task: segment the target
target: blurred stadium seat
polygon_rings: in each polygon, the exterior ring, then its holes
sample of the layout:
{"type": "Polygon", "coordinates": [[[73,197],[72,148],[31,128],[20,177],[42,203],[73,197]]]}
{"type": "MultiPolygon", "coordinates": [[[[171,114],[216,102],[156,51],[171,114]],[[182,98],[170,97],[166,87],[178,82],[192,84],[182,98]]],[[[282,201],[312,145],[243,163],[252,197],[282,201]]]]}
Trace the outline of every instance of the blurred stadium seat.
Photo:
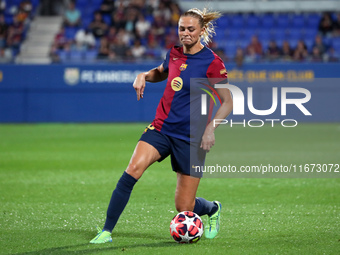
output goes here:
{"type": "MultiPolygon", "coordinates": [[[[299,40],[303,40],[306,45],[309,52],[312,50],[315,38],[318,33],[319,24],[323,14],[317,11],[301,12],[302,11],[290,12],[285,11],[279,12],[275,11],[271,12],[252,12],[248,11],[232,12],[226,13],[217,21],[216,34],[213,40],[219,48],[223,49],[225,54],[229,56],[235,55],[236,48],[240,47],[244,50],[251,40],[252,36],[257,35],[262,45],[264,53],[270,41],[274,40],[280,48],[284,41],[288,41],[293,50],[299,40]]],[[[65,28],[65,35],[71,47],[78,29],[88,28],[93,19],[94,12],[100,9],[103,0],[76,0],[76,8],[80,10],[82,14],[82,22],[80,27],[65,28]]],[[[120,17],[121,24],[113,24],[111,19],[113,15],[103,13],[103,20],[109,26],[114,25],[117,29],[117,35],[119,29],[124,29],[126,16],[124,16],[127,10],[134,10],[137,12],[134,27],[139,15],[143,15],[146,21],[150,23],[153,28],[155,25],[154,11],[152,7],[145,8],[130,6],[128,0],[123,6],[123,10],[117,10],[122,13],[120,17]]],[[[94,48],[89,48],[83,52],[59,49],[58,53],[61,62],[74,61],[84,61],[92,62],[97,59],[97,55],[100,45],[98,38],[94,48]]],[[[125,45],[127,49],[131,47],[136,39],[140,40],[144,46],[149,47],[150,41],[157,40],[157,47],[161,46],[164,50],[165,41],[164,36],[153,34],[154,30],[150,29],[146,36],[141,38],[136,33],[135,27],[132,34],[127,33],[128,38],[124,37],[125,45]]],[[[6,0],[7,7],[3,14],[6,24],[12,24],[15,14],[13,10],[19,6],[22,0],[6,0]]],[[[332,46],[338,55],[340,54],[339,35],[328,35],[323,38],[327,50],[332,46]]],[[[33,15],[34,15],[40,0],[31,0],[33,8],[33,15]]],[[[170,21],[163,19],[163,23],[165,23],[167,34],[171,26],[175,26],[176,23],[170,25],[170,21]]],[[[170,5],[177,1],[168,1],[167,9],[172,13],[170,5]]],[[[110,47],[116,43],[115,38],[111,38],[110,47]]],[[[335,21],[336,16],[334,11],[331,16],[335,21]]],[[[17,48],[12,50],[14,53],[18,52],[17,48]]],[[[25,38],[26,33],[24,32],[21,38],[25,38]]],[[[240,1],[234,1],[235,5],[240,1]]],[[[162,60],[160,56],[158,60],[162,60]]],[[[274,2],[274,0],[268,0],[274,2]]]]}
{"type": "Polygon", "coordinates": [[[85,52],[84,59],[85,60],[89,62],[94,62],[97,58],[97,50],[89,50],[85,52]]]}
{"type": "Polygon", "coordinates": [[[261,24],[264,29],[269,29],[273,28],[275,24],[275,20],[273,14],[264,14],[261,19],[261,24]]]}
{"type": "Polygon", "coordinates": [[[70,60],[70,56],[69,52],[63,50],[59,50],[61,51],[58,51],[58,54],[60,62],[65,63],[69,61],[70,60]]]}
{"type": "MultiPolygon", "coordinates": [[[[311,52],[314,44],[315,37],[318,33],[318,26],[322,15],[319,13],[293,13],[289,12],[273,13],[248,13],[226,13],[217,21],[216,34],[213,39],[216,46],[222,49],[229,58],[234,56],[238,47],[245,50],[251,39],[254,35],[258,36],[265,53],[270,41],[274,40],[280,48],[285,40],[289,43],[293,51],[299,40],[303,40],[309,52],[311,52]]],[[[82,12],[82,27],[86,29],[93,19],[93,14],[100,6],[102,0],[92,0],[91,2],[84,0],[79,0],[76,5],[82,12]]],[[[81,56],[77,53],[71,51],[69,57],[61,56],[61,59],[80,60],[92,62],[97,59],[97,52],[100,44],[98,39],[95,49],[90,49],[81,56]]],[[[149,13],[138,12],[144,16],[145,20],[153,24],[155,18],[149,13]]],[[[337,39],[326,43],[327,47],[333,46],[336,51],[340,51],[337,39]]],[[[71,29],[66,29],[66,37],[71,40],[77,32],[71,29]]],[[[104,22],[111,26],[111,15],[103,15],[104,22]]],[[[150,37],[140,38],[140,40],[144,46],[148,46],[150,37]]],[[[129,46],[133,45],[134,40],[130,40],[129,46]]],[[[167,34],[170,30],[169,27],[166,28],[167,34]]],[[[162,40],[159,45],[165,45],[162,40]]],[[[134,34],[132,38],[137,37],[134,34]]]]}
{"type": "Polygon", "coordinates": [[[80,62],[84,60],[84,51],[79,50],[75,49],[76,50],[71,50],[70,53],[70,59],[71,61],[80,62]]]}
{"type": "Polygon", "coordinates": [[[13,57],[11,59],[7,58],[5,60],[1,54],[0,58],[2,63],[9,62],[13,62],[15,58],[20,52],[21,45],[26,38],[28,29],[29,29],[31,21],[36,14],[37,8],[39,4],[39,0],[32,0],[28,1],[18,0],[8,0],[3,2],[3,6],[5,6],[5,9],[1,10],[0,14],[4,23],[1,24],[1,37],[4,43],[1,44],[0,52],[12,52],[9,54],[13,57]]]}
{"type": "Polygon", "coordinates": [[[230,21],[231,24],[230,25],[235,29],[240,29],[244,28],[245,22],[244,22],[245,20],[243,16],[244,15],[238,14],[234,15],[232,15],[230,21]]]}
{"type": "Polygon", "coordinates": [[[340,52],[340,37],[336,38],[334,38],[331,43],[331,46],[336,50],[334,51],[340,52]]]}
{"type": "Polygon", "coordinates": [[[260,25],[260,18],[256,15],[250,15],[249,17],[245,17],[245,24],[246,22],[245,26],[248,28],[255,28],[255,29],[259,27],[260,25]]]}
{"type": "Polygon", "coordinates": [[[280,14],[279,14],[276,20],[277,27],[283,29],[281,28],[287,29],[285,28],[291,27],[290,18],[288,14],[282,13],[280,14]]]}
{"type": "Polygon", "coordinates": [[[300,14],[295,14],[292,18],[291,22],[291,26],[295,29],[301,28],[305,27],[305,19],[304,15],[300,14]]]}

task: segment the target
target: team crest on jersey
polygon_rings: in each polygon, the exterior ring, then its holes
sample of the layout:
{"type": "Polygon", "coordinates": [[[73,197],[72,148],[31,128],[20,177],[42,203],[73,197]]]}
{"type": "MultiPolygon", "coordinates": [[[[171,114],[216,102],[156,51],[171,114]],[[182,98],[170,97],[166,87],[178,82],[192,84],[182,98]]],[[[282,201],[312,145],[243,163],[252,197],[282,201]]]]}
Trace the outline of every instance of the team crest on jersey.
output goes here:
{"type": "Polygon", "coordinates": [[[175,77],[171,82],[171,86],[174,91],[180,91],[182,89],[183,85],[183,81],[181,77],[175,77]]]}
{"type": "Polygon", "coordinates": [[[182,71],[186,70],[187,66],[187,64],[182,64],[179,68],[180,71],[182,71]]]}

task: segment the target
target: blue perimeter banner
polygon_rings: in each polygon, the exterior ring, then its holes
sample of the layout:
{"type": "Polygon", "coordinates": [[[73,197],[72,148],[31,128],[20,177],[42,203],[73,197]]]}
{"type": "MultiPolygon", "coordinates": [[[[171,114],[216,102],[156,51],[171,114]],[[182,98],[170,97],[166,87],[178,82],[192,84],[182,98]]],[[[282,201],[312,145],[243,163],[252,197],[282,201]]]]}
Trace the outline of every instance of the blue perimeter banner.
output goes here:
{"type": "MultiPolygon", "coordinates": [[[[135,78],[138,73],[152,69],[160,63],[153,65],[132,64],[82,65],[0,65],[0,122],[5,123],[63,122],[152,122],[156,108],[161,97],[166,83],[147,83],[143,99],[138,102],[132,85],[135,78]]],[[[241,68],[226,64],[230,83],[239,87],[245,95],[245,104],[247,104],[247,88],[252,87],[254,107],[258,109],[269,109],[272,102],[272,87],[293,86],[308,89],[311,93],[311,100],[304,105],[311,111],[312,116],[304,116],[297,107],[292,106],[290,117],[312,122],[340,122],[340,94],[340,64],[257,64],[247,65],[241,68]],[[316,82],[322,79],[322,83],[316,82]]],[[[278,117],[280,110],[278,106],[277,112],[272,117],[278,117]]]]}

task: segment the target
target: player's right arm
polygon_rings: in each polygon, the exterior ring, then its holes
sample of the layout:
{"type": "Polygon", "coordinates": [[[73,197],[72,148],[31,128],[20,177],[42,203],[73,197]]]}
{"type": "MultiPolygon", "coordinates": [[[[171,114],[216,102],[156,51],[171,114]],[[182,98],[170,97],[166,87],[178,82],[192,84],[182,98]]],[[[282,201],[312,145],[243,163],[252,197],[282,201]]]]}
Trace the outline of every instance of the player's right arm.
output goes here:
{"type": "Polygon", "coordinates": [[[164,72],[164,68],[162,63],[161,65],[147,72],[145,72],[138,74],[133,84],[134,89],[135,89],[137,96],[137,100],[140,100],[140,98],[143,98],[144,91],[145,87],[146,81],[151,82],[159,82],[164,80],[168,77],[168,73],[164,72]]]}

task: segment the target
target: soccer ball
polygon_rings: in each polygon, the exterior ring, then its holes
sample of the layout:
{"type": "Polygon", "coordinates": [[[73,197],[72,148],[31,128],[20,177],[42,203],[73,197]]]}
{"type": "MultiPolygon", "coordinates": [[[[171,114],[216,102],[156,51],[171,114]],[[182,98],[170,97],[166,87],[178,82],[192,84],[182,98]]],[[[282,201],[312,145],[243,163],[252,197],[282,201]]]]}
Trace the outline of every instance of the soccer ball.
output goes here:
{"type": "Polygon", "coordinates": [[[179,213],[172,219],[172,220],[170,224],[170,233],[174,240],[179,243],[194,243],[198,241],[201,237],[203,233],[203,223],[201,219],[196,213],[189,211],[184,211],[179,213]]]}

